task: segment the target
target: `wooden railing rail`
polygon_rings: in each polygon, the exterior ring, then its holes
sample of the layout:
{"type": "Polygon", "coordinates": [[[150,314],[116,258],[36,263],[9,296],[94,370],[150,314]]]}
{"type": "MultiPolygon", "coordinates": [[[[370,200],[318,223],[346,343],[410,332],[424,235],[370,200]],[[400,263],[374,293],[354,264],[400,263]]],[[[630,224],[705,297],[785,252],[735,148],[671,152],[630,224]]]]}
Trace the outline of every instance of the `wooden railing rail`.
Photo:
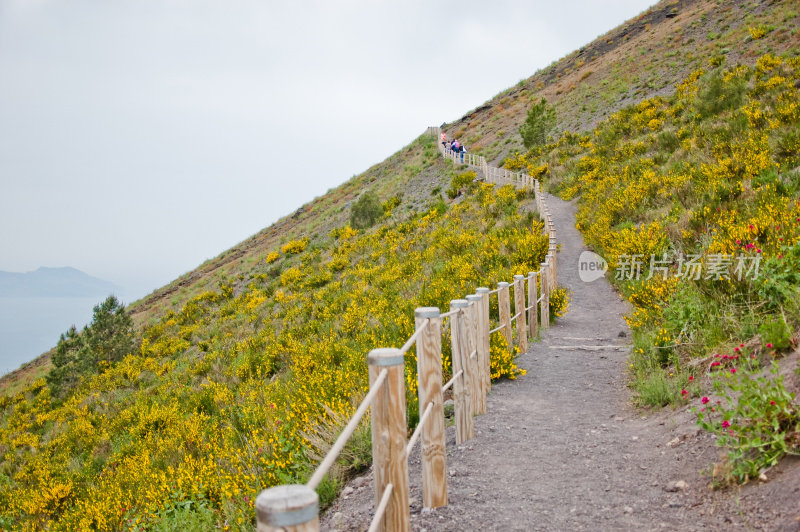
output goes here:
{"type": "Polygon", "coordinates": [[[448,505],[444,405],[445,393],[453,394],[457,444],[474,438],[473,416],[486,412],[486,399],[491,387],[490,336],[501,332],[509,349],[514,349],[514,337],[521,353],[527,350],[529,337],[537,338],[539,329],[549,327],[549,295],[556,286],[556,231],[538,181],[530,176],[490,166],[483,156],[455,153],[439,143],[440,127],[429,127],[427,133],[436,137],[442,156],[459,165],[464,154],[464,164],[480,171],[485,181],[502,185],[509,184],[533,190],[537,209],[549,240],[548,251],[537,272],[514,276],[513,283],[501,281],[493,291],[483,286],[464,298],[451,301],[449,311],[444,313],[435,307],[422,307],[415,310],[415,331],[400,349],[390,348],[373,349],[368,356],[370,388],[346,426],[306,484],[276,486],[260,493],[256,501],[257,531],[319,531],[317,488],[336,460],[367,410],[371,409],[375,512],[369,530],[390,532],[410,530],[408,455],[421,441],[423,501],[425,509],[448,505]],[[407,438],[406,424],[405,353],[416,345],[420,419],[411,437],[407,438]],[[442,349],[442,322],[449,318],[452,371],[452,378],[443,386],[442,349]],[[492,328],[490,313],[490,297],[497,293],[497,327],[492,328]],[[511,311],[513,290],[513,316],[511,311]]]}

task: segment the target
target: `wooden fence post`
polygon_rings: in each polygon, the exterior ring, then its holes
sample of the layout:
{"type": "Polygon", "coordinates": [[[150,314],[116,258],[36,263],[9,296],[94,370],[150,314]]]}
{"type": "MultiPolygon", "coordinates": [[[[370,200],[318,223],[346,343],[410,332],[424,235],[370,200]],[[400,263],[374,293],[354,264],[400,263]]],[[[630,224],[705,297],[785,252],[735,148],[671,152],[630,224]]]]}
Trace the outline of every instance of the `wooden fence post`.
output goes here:
{"type": "Polygon", "coordinates": [[[432,411],[421,431],[423,489],[423,507],[428,508],[436,508],[448,505],[446,457],[444,416],[442,394],[441,335],[441,323],[440,312],[437,307],[422,307],[415,310],[416,330],[423,326],[426,320],[430,320],[423,333],[417,339],[416,346],[418,373],[419,405],[421,415],[429,403],[433,402],[432,411]]]}
{"type": "Polygon", "coordinates": [[[478,356],[480,372],[484,394],[484,405],[485,403],[485,396],[491,391],[491,371],[490,348],[490,339],[489,335],[490,325],[490,317],[489,313],[490,307],[489,303],[490,289],[486,287],[479,287],[476,291],[481,297],[481,316],[479,320],[479,352],[478,356]]]}
{"type": "Polygon", "coordinates": [[[386,369],[388,373],[381,390],[375,397],[371,407],[372,419],[372,436],[375,506],[377,508],[388,484],[394,485],[391,495],[380,529],[385,532],[410,531],[409,483],[407,453],[405,380],[404,373],[404,357],[398,348],[380,348],[371,350],[368,356],[370,386],[378,379],[382,370],[386,369]]]}
{"type": "MultiPolygon", "coordinates": [[[[474,437],[472,402],[470,394],[469,378],[468,374],[470,366],[467,359],[469,355],[468,346],[463,345],[463,339],[467,336],[463,331],[465,325],[464,312],[458,312],[451,316],[451,345],[452,371],[454,376],[461,370],[461,376],[455,379],[453,385],[456,428],[456,442],[460,444],[474,437]]],[[[452,300],[450,304],[450,310],[465,310],[468,305],[467,300],[452,300]]]]}
{"type": "Polygon", "coordinates": [[[263,491],[257,496],[255,503],[258,532],[319,532],[318,503],[318,496],[315,490],[305,485],[279,485],[263,491]]]}
{"type": "Polygon", "coordinates": [[[537,276],[537,272],[529,272],[528,275],[529,278],[528,283],[528,306],[530,306],[529,314],[528,316],[529,330],[531,338],[536,338],[538,335],[538,297],[537,276]]]}
{"type": "Polygon", "coordinates": [[[473,415],[477,414],[477,409],[479,401],[479,377],[477,373],[477,357],[475,320],[473,312],[475,307],[467,295],[466,299],[468,304],[463,313],[462,342],[464,348],[465,362],[469,368],[468,375],[466,382],[470,389],[471,410],[473,415]]]}
{"type": "Polygon", "coordinates": [[[550,247],[552,256],[553,280],[552,284],[554,288],[557,286],[557,273],[558,269],[557,250],[556,231],[553,229],[550,234],[550,247]]]}
{"type": "Polygon", "coordinates": [[[528,329],[526,321],[525,288],[525,277],[522,275],[514,275],[514,289],[515,303],[514,312],[517,317],[517,342],[521,353],[527,352],[528,346],[528,329]]]}
{"type": "Polygon", "coordinates": [[[498,282],[499,318],[500,324],[503,325],[502,333],[508,345],[510,351],[512,348],[512,334],[510,318],[511,317],[510,310],[509,282],[498,282]]]}
{"type": "Polygon", "coordinates": [[[473,398],[474,412],[476,415],[486,413],[486,402],[485,385],[482,375],[482,367],[479,354],[481,341],[480,330],[480,323],[482,315],[482,296],[475,294],[465,296],[467,300],[470,303],[468,316],[470,322],[469,329],[472,334],[472,339],[470,353],[474,353],[475,357],[470,357],[470,363],[472,375],[473,389],[473,398]]]}
{"type": "Polygon", "coordinates": [[[546,261],[540,265],[540,279],[542,296],[541,307],[541,328],[545,329],[549,328],[549,265],[546,259],[546,261]]]}

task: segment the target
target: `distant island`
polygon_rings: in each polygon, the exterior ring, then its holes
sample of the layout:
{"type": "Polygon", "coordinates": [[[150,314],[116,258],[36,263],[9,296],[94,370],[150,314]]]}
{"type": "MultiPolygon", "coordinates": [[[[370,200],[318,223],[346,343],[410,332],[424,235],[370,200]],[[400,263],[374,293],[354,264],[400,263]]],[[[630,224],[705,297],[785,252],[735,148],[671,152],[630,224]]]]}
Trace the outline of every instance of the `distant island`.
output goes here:
{"type": "Polygon", "coordinates": [[[24,273],[0,271],[0,297],[104,297],[114,292],[119,292],[120,287],[110,282],[91,276],[72,267],[41,267],[34,271],[24,273]]]}

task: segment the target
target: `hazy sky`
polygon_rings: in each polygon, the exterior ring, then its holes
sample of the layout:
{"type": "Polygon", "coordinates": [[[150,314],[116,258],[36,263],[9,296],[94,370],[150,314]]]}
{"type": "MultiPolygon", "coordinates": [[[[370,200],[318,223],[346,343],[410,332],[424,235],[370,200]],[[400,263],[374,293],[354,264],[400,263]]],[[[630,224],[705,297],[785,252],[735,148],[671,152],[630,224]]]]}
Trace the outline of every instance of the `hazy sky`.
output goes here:
{"type": "Polygon", "coordinates": [[[141,296],[221,252],[398,150],[430,126],[456,119],[494,95],[646,9],[655,0],[511,1],[349,0],[345,1],[201,0],[0,0],[0,271],[27,271],[43,266],[71,266],[126,287],[129,296],[141,296]]]}

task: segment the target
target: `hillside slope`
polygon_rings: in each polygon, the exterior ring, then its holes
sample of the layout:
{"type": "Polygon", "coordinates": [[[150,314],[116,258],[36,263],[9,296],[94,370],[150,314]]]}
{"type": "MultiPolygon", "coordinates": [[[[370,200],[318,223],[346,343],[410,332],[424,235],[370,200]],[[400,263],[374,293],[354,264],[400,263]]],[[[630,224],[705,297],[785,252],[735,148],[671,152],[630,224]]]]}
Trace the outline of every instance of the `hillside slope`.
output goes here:
{"type": "Polygon", "coordinates": [[[662,0],[648,10],[499,94],[446,127],[447,135],[459,137],[472,149],[493,160],[499,160],[516,150],[524,151],[517,130],[525,118],[532,101],[545,97],[557,110],[559,131],[584,132],[620,109],[648,98],[672,94],[677,83],[695,70],[706,65],[711,57],[723,56],[727,63],[753,65],[758,57],[765,53],[781,54],[791,50],[797,53],[800,41],[797,3],[789,0],[763,0],[748,2],[705,0],[662,0]]]}
{"type": "MultiPolygon", "coordinates": [[[[724,55],[730,63],[753,64],[757,57],[766,52],[781,53],[800,47],[797,3],[787,0],[762,0],[750,2],[699,0],[663,0],[646,11],[487,101],[445,128],[450,138],[460,137],[471,150],[496,161],[523,149],[517,129],[524,120],[531,101],[544,97],[556,107],[559,131],[585,131],[623,107],[657,95],[671,94],[679,80],[706,63],[710,57],[724,55]],[[752,38],[750,28],[765,32],[757,39],[752,38]]],[[[192,297],[228,278],[254,275],[255,265],[277,246],[291,239],[306,236],[314,239],[346,220],[350,203],[367,188],[376,188],[383,200],[398,195],[407,195],[403,210],[421,209],[429,200],[429,190],[443,184],[430,174],[419,174],[419,170],[433,160],[433,152],[423,153],[418,144],[413,143],[389,158],[305,205],[253,236],[131,305],[129,309],[140,326],[170,310],[177,310],[192,297]]],[[[0,387],[14,391],[43,374],[50,367],[48,353],[22,369],[0,378],[0,387]]]]}
{"type": "MultiPolygon", "coordinates": [[[[2,398],[0,493],[0,526],[11,528],[135,528],[164,522],[177,523],[188,515],[203,526],[249,527],[254,493],[269,484],[303,479],[308,465],[308,432],[332,426],[364,389],[364,352],[378,345],[390,345],[409,335],[414,305],[440,304],[492,280],[536,268],[545,249],[535,217],[522,214],[530,199],[503,188],[497,191],[474,185],[450,202],[443,192],[457,172],[438,158],[434,139],[421,137],[393,156],[131,306],[139,332],[136,354],[100,367],[70,388],[28,375],[27,390],[2,398]],[[375,191],[383,203],[381,220],[374,228],[356,232],[346,226],[352,203],[367,190],[375,191]]],[[[664,2],[471,112],[447,130],[476,151],[495,158],[504,157],[520,145],[516,130],[532,100],[546,95],[557,108],[560,129],[584,130],[600,122],[598,135],[622,120],[599,121],[627,104],[671,92],[671,84],[709,61],[754,63],[763,51],[797,53],[796,2],[664,2]]],[[[565,186],[579,180],[582,193],[591,193],[591,185],[579,165],[578,149],[593,149],[590,139],[566,134],[564,157],[548,160],[552,168],[562,165],[565,186]]],[[[497,357],[496,375],[513,377],[517,372],[513,359],[497,357]]],[[[637,121],[655,103],[635,110],[637,121]]],[[[414,366],[410,360],[407,373],[413,390],[414,366]]],[[[598,147],[613,150],[613,142],[598,142],[598,147]]],[[[534,163],[538,153],[516,164],[534,163]]],[[[470,183],[473,176],[461,175],[461,182],[470,183]]]]}

